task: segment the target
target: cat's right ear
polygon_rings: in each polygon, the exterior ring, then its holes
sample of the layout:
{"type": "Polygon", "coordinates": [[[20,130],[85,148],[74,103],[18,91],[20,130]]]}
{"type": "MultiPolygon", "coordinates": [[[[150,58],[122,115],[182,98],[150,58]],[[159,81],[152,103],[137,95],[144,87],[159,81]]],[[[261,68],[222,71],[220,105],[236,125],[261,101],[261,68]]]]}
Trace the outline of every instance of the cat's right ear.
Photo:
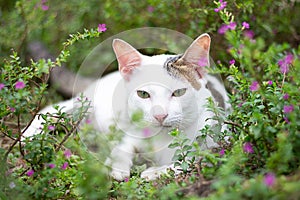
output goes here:
{"type": "Polygon", "coordinates": [[[120,73],[121,73],[125,80],[129,80],[129,77],[132,73],[135,68],[140,66],[141,64],[142,59],[142,55],[133,47],[126,42],[120,39],[114,39],[112,44],[116,57],[118,61],[119,69],[120,73]]]}

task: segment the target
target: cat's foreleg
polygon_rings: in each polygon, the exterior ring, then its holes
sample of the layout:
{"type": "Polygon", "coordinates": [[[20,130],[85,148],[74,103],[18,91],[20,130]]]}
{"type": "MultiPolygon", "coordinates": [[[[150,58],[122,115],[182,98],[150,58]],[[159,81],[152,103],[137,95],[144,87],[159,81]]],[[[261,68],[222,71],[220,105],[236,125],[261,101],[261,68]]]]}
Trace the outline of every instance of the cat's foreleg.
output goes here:
{"type": "Polygon", "coordinates": [[[133,160],[134,155],[135,151],[135,147],[133,143],[128,138],[124,138],[123,141],[112,150],[110,158],[106,160],[106,165],[111,166],[112,169],[111,174],[112,177],[117,180],[123,180],[128,177],[130,176],[130,170],[133,164],[132,160],[133,160]]]}
{"type": "Polygon", "coordinates": [[[179,167],[174,167],[174,164],[169,164],[171,165],[165,165],[157,167],[151,167],[147,169],[141,173],[141,178],[143,178],[147,180],[154,180],[158,178],[162,175],[167,173],[169,169],[175,172],[175,174],[179,174],[183,171],[179,169],[181,168],[179,167]]]}

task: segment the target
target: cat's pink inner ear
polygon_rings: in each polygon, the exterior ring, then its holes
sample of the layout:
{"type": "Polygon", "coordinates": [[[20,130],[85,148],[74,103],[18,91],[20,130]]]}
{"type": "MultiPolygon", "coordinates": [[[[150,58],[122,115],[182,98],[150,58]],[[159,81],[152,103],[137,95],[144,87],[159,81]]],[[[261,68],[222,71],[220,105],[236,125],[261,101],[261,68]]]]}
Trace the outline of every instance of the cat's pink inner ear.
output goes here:
{"type": "Polygon", "coordinates": [[[200,77],[204,77],[202,76],[206,73],[204,67],[208,67],[210,65],[209,62],[209,56],[210,42],[211,40],[209,35],[207,34],[202,34],[196,39],[194,41],[188,48],[184,54],[182,58],[186,61],[190,63],[196,64],[198,66],[196,69],[196,70],[200,77]]]}
{"type": "Polygon", "coordinates": [[[120,72],[126,80],[129,80],[129,77],[132,73],[135,68],[140,66],[141,64],[141,54],[133,47],[124,41],[119,39],[115,39],[113,42],[113,48],[117,58],[120,72]]]}

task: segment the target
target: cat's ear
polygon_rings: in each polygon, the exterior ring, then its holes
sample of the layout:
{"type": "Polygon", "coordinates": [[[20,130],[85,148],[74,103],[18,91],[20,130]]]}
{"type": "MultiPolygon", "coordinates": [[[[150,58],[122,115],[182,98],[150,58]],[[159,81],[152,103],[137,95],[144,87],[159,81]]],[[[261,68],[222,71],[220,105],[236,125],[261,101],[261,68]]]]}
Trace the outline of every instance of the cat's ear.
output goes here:
{"type": "Polygon", "coordinates": [[[130,76],[132,72],[135,68],[140,66],[141,64],[142,59],[142,55],[133,47],[126,42],[120,39],[114,39],[112,44],[116,57],[118,61],[119,69],[120,72],[126,80],[129,80],[129,76],[130,76]]]}
{"type": "Polygon", "coordinates": [[[196,39],[194,41],[187,49],[182,57],[183,60],[187,62],[195,64],[197,66],[196,69],[197,73],[199,74],[200,78],[203,77],[206,72],[205,71],[204,67],[208,67],[210,65],[209,60],[209,54],[210,44],[211,40],[209,35],[205,33],[201,35],[196,39]]]}

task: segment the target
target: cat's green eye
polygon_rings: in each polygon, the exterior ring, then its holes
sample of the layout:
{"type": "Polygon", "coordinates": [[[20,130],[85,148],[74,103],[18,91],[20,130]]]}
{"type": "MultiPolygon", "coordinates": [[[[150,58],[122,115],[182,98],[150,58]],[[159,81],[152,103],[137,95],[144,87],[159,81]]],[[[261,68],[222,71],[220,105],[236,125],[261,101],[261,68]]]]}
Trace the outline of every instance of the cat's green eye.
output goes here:
{"type": "Polygon", "coordinates": [[[138,90],[137,93],[138,96],[144,99],[150,98],[150,94],[147,92],[142,90],[138,90]]]}
{"type": "Polygon", "coordinates": [[[187,88],[181,88],[183,89],[178,89],[173,92],[172,95],[174,97],[178,97],[183,96],[186,92],[187,88]]]}

